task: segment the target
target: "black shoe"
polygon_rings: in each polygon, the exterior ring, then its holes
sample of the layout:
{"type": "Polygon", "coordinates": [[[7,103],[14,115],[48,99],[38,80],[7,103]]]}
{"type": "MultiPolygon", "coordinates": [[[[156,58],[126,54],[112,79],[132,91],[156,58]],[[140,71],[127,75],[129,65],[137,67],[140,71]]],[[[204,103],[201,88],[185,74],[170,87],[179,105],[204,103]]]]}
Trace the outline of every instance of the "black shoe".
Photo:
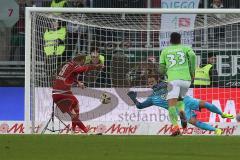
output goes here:
{"type": "Polygon", "coordinates": [[[181,134],[181,133],[179,129],[178,129],[174,131],[173,131],[171,135],[173,137],[182,135],[181,134]]]}
{"type": "Polygon", "coordinates": [[[91,133],[88,135],[94,135],[99,136],[104,134],[101,133],[91,133]]]}
{"type": "Polygon", "coordinates": [[[94,134],[97,135],[104,135],[101,133],[96,133],[98,134],[94,134]]]}
{"type": "Polygon", "coordinates": [[[180,112],[179,114],[181,122],[181,125],[183,129],[186,129],[187,127],[187,122],[184,112],[180,112]]]}

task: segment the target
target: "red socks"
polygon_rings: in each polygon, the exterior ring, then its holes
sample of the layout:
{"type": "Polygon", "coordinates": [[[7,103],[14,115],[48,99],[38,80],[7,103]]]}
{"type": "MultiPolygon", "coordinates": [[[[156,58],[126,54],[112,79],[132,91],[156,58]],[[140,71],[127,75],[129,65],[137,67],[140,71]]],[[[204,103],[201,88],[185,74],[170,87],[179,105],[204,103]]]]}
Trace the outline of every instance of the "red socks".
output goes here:
{"type": "Polygon", "coordinates": [[[82,131],[84,131],[85,134],[86,132],[87,134],[88,130],[84,124],[77,118],[73,118],[72,121],[72,128],[74,132],[76,128],[77,125],[82,131]]]}
{"type": "Polygon", "coordinates": [[[72,129],[75,131],[77,125],[82,131],[84,131],[85,134],[86,132],[87,134],[88,130],[84,124],[83,124],[81,120],[79,120],[79,109],[77,108],[76,109],[75,107],[74,112],[78,114],[73,118],[72,119],[72,129]]]}

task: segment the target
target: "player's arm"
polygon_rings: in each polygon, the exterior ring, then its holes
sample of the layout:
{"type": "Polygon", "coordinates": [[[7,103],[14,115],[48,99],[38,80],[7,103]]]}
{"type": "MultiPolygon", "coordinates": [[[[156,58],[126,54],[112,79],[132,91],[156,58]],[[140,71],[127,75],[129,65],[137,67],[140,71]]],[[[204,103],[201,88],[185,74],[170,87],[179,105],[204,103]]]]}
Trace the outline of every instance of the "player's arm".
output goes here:
{"type": "Polygon", "coordinates": [[[82,89],[86,88],[85,84],[81,81],[77,81],[76,83],[78,84],[76,85],[82,89]]]}
{"type": "Polygon", "coordinates": [[[98,65],[88,65],[80,66],[74,69],[73,73],[81,73],[93,70],[103,69],[101,68],[105,67],[101,64],[96,64],[98,65]]]}
{"type": "Polygon", "coordinates": [[[149,107],[153,105],[152,102],[151,98],[149,96],[145,101],[141,102],[140,102],[135,106],[139,109],[143,109],[149,107]]]}
{"type": "Polygon", "coordinates": [[[140,102],[136,99],[137,95],[137,93],[133,91],[128,92],[127,94],[134,103],[138,109],[143,109],[149,107],[153,105],[152,102],[151,98],[150,97],[145,100],[144,102],[140,102]]]}
{"type": "Polygon", "coordinates": [[[159,65],[159,72],[160,76],[164,76],[166,73],[166,64],[165,53],[163,49],[160,56],[159,65]]]}
{"type": "Polygon", "coordinates": [[[196,55],[194,51],[190,48],[188,51],[189,60],[190,66],[190,70],[191,76],[194,76],[195,72],[196,60],[196,55]]]}

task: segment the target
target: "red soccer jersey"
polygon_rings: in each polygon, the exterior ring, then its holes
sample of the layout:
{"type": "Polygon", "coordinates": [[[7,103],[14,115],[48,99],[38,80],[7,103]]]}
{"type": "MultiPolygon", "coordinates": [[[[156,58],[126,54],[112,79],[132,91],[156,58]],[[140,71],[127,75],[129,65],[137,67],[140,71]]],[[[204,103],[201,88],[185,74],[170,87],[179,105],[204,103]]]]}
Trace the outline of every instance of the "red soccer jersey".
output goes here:
{"type": "Polygon", "coordinates": [[[54,81],[53,86],[53,90],[68,91],[70,91],[71,87],[74,82],[77,82],[77,75],[79,74],[87,71],[96,69],[96,67],[94,66],[80,66],[71,61],[71,62],[66,63],[61,69],[56,78],[54,81]]]}

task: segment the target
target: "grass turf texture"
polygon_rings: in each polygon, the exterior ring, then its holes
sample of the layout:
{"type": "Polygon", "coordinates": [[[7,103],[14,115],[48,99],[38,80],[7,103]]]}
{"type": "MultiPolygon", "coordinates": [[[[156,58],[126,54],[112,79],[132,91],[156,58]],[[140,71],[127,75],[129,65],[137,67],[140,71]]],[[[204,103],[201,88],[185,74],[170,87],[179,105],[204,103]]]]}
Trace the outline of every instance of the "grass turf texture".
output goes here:
{"type": "Polygon", "coordinates": [[[153,160],[159,159],[170,160],[177,160],[181,159],[188,160],[234,160],[240,157],[240,136],[190,136],[172,137],[164,136],[82,136],[60,135],[0,135],[0,160],[86,160],[153,160]]]}

